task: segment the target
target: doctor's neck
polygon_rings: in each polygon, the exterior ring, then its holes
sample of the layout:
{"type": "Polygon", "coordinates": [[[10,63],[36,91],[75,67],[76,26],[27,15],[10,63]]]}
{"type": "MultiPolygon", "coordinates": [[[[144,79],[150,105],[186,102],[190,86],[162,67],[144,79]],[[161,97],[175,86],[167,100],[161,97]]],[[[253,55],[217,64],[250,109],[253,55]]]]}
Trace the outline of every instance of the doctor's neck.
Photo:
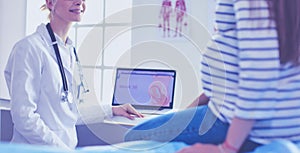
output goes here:
{"type": "Polygon", "coordinates": [[[66,43],[69,31],[72,25],[71,21],[70,23],[64,23],[56,22],[53,20],[51,20],[50,23],[52,29],[55,34],[57,35],[66,43]]]}

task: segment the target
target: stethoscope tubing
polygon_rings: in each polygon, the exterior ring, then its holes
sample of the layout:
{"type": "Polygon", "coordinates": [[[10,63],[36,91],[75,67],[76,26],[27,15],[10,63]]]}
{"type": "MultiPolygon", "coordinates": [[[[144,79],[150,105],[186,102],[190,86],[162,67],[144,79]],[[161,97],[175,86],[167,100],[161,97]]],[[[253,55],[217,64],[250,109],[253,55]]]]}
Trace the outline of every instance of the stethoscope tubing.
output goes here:
{"type": "MultiPolygon", "coordinates": [[[[63,65],[59,51],[58,44],[57,46],[57,41],[55,37],[52,29],[50,25],[50,24],[49,22],[46,26],[46,27],[51,38],[52,43],[55,53],[57,60],[57,61],[60,71],[63,84],[63,88],[65,93],[68,93],[68,86],[65,73],[63,65]]],[[[76,58],[77,60],[77,56],[75,53],[76,58]]]]}

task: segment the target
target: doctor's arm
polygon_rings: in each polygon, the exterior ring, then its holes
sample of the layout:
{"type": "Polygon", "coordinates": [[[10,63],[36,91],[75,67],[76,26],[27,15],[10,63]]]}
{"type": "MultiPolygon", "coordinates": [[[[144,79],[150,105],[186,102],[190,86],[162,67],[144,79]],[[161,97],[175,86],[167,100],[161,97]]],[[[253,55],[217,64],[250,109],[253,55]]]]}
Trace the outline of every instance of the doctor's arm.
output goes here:
{"type": "Polygon", "coordinates": [[[82,106],[84,107],[79,107],[79,113],[80,115],[78,120],[77,125],[84,124],[95,123],[99,123],[103,122],[106,117],[121,116],[122,116],[126,117],[130,119],[134,119],[136,117],[145,117],[141,114],[129,104],[125,104],[116,106],[111,106],[111,104],[101,104],[100,106],[98,102],[93,104],[82,106]]]}
{"type": "Polygon", "coordinates": [[[128,104],[122,104],[124,105],[114,106],[112,107],[113,115],[120,116],[122,116],[126,117],[130,119],[134,119],[135,117],[136,116],[141,118],[144,117],[144,116],[135,109],[132,105],[128,104]]]}
{"type": "Polygon", "coordinates": [[[67,149],[69,149],[65,144],[44,122],[38,113],[36,113],[38,102],[39,97],[40,81],[41,60],[35,52],[31,51],[32,47],[28,46],[29,45],[24,43],[14,47],[14,48],[5,72],[5,75],[11,98],[11,112],[15,130],[21,134],[29,143],[36,144],[47,145],[51,145],[67,149]]]}

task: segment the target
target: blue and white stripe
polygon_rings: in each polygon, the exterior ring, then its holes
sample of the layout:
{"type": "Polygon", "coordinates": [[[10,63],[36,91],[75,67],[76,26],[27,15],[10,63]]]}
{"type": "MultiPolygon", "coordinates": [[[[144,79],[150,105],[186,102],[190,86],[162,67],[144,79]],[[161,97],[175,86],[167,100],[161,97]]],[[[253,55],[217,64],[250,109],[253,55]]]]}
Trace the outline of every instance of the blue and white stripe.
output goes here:
{"type": "Polygon", "coordinates": [[[230,123],[233,117],[237,117],[247,119],[255,119],[257,121],[250,135],[251,140],[260,143],[266,143],[275,139],[286,138],[295,142],[300,142],[300,67],[295,67],[290,64],[280,65],[276,27],[274,20],[270,20],[268,6],[265,0],[218,0],[216,11],[216,26],[217,31],[203,55],[202,68],[202,81],[205,94],[210,97],[210,101],[209,106],[216,115],[222,120],[230,123]]]}

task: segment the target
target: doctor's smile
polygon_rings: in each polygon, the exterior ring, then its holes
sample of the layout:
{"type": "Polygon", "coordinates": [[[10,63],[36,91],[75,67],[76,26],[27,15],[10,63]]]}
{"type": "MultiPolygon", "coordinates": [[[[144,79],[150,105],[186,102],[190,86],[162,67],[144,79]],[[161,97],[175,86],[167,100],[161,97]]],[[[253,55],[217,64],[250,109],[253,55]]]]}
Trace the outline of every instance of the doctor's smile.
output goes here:
{"type": "Polygon", "coordinates": [[[78,14],[84,13],[84,11],[79,9],[70,9],[69,11],[73,13],[78,14]]]}

